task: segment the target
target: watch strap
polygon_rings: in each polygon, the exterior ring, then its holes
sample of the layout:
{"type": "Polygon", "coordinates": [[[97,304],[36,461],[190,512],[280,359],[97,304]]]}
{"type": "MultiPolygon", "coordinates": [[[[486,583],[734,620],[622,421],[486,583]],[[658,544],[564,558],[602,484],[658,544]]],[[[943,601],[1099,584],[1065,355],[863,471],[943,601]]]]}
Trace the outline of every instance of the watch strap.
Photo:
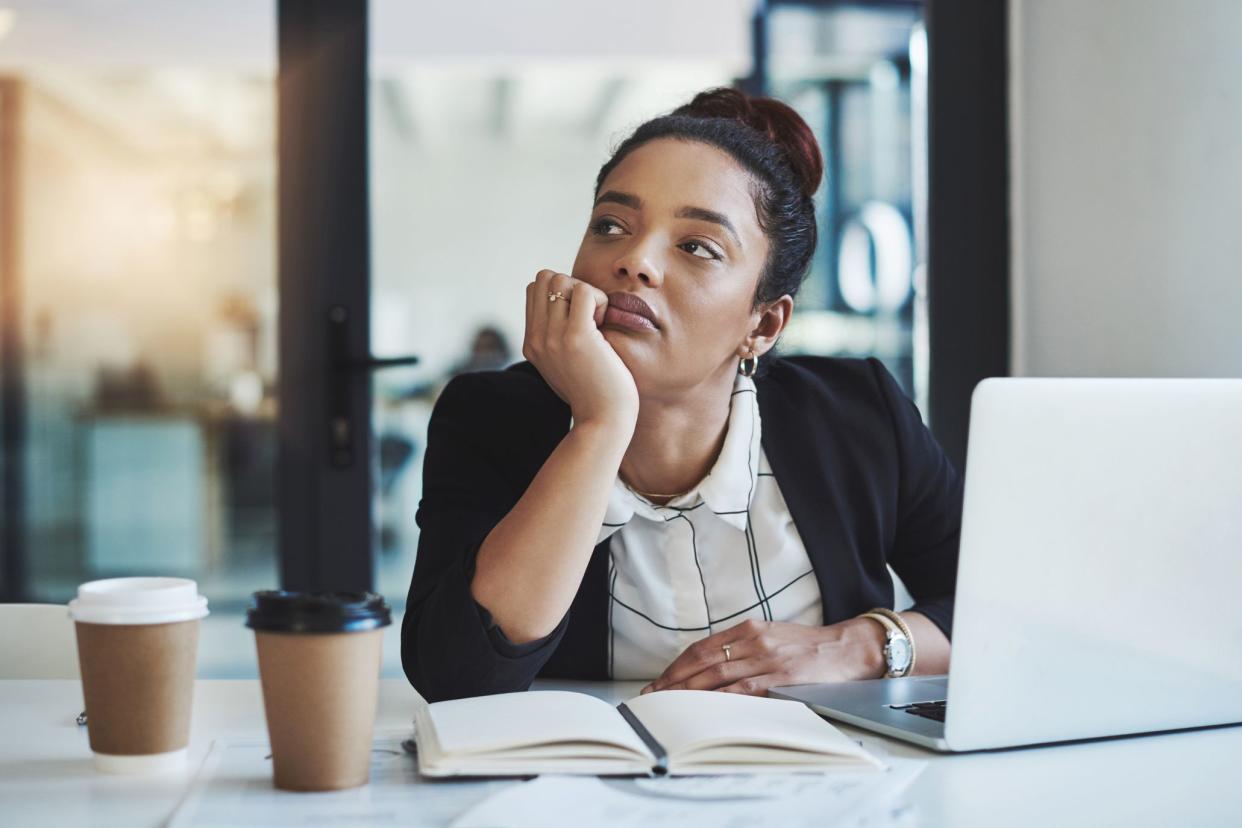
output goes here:
{"type": "Polygon", "coordinates": [[[888,654],[892,639],[906,638],[902,630],[887,617],[873,611],[869,611],[858,617],[868,618],[880,624],[886,631],[884,649],[885,657],[885,669],[884,678],[894,678],[906,675],[909,671],[909,666],[905,671],[898,673],[894,672],[888,654]]]}
{"type": "Polygon", "coordinates": [[[899,613],[884,607],[875,607],[864,614],[872,617],[881,616],[898,628],[909,644],[911,658],[909,666],[903,675],[912,674],[917,660],[917,651],[913,635],[908,625],[899,613]]]}
{"type": "Polygon", "coordinates": [[[888,618],[880,614],[873,611],[869,611],[859,616],[863,618],[870,618],[883,626],[888,631],[896,633],[900,633],[900,629],[888,618]]]}

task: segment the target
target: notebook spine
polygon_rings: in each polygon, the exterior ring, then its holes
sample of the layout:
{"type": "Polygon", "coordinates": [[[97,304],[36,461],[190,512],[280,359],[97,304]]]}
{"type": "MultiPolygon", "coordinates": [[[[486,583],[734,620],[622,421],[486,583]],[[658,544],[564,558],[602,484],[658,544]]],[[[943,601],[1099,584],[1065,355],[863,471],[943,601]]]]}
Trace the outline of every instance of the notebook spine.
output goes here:
{"type": "Polygon", "coordinates": [[[656,763],[652,768],[652,774],[659,776],[666,775],[668,771],[668,757],[665,748],[650,732],[625,703],[618,705],[618,710],[632,728],[642,740],[656,759],[656,763]]]}

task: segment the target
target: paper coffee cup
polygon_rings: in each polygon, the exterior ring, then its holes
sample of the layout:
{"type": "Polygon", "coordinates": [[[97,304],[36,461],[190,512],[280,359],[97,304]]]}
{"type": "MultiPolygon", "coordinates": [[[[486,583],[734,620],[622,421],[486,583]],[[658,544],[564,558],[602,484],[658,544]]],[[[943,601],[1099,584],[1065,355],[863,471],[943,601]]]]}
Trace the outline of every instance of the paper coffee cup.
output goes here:
{"type": "Polygon", "coordinates": [[[99,580],[80,585],[77,598],[69,602],[69,612],[75,624],[90,744],[97,770],[115,773],[148,773],[184,768],[187,751],[200,619],[208,614],[206,598],[199,595],[195,581],[177,578],[145,577],[99,580]]]}
{"type": "Polygon", "coordinates": [[[265,711],[272,752],[274,786],[291,791],[325,791],[359,787],[369,781],[382,651],[382,629],[391,623],[390,611],[383,598],[373,593],[307,593],[269,591],[255,593],[246,624],[255,631],[265,711]]]}

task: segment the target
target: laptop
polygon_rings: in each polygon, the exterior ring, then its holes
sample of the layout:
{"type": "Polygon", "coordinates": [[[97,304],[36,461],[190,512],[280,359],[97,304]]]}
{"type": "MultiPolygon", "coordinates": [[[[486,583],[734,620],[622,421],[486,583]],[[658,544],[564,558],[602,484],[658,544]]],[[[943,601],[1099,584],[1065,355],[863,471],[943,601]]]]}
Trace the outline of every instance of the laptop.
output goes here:
{"type": "Polygon", "coordinates": [[[775,688],[769,695],[803,702],[826,717],[945,752],[970,751],[1242,723],[1242,380],[1068,379],[988,379],[973,393],[950,675],[775,688]]]}

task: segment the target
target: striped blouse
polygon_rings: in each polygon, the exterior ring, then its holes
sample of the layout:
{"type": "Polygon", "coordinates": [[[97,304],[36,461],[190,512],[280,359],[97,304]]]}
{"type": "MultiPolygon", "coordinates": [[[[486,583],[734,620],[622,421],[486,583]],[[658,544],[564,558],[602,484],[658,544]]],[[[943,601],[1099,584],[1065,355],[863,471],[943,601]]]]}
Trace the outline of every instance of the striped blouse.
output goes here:
{"type": "Polygon", "coordinates": [[[755,384],[739,374],[734,384],[724,446],[708,475],[692,490],[662,506],[654,505],[616,478],[597,544],[610,537],[608,668],[613,679],[653,679],[693,642],[752,618],[816,625],[822,624],[821,596],[811,563],[760,443],[761,427],[755,384]]]}

